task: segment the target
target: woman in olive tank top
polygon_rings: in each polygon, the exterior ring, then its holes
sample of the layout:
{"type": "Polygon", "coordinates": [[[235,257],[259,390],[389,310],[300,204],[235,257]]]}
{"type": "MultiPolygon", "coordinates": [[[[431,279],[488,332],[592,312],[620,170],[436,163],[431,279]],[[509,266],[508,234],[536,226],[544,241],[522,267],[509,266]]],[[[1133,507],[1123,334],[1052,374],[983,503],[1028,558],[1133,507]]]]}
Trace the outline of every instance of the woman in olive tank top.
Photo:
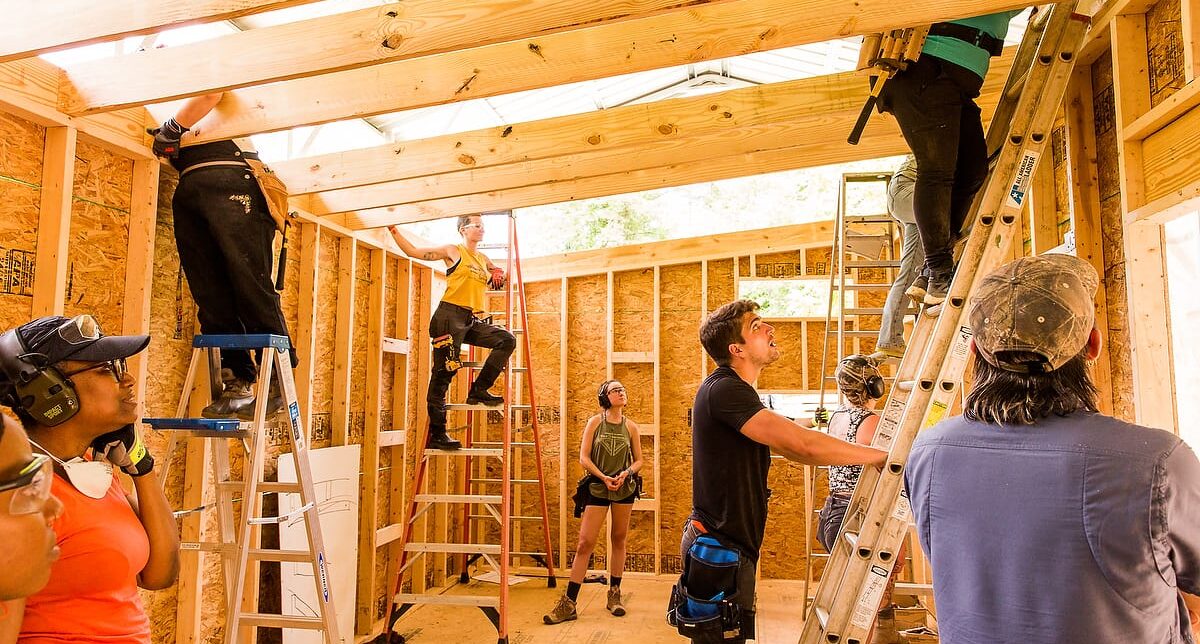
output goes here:
{"type": "Polygon", "coordinates": [[[601,525],[611,509],[610,531],[611,541],[609,586],[607,600],[607,610],[617,617],[625,614],[620,588],[625,562],[626,542],[632,509],[637,492],[634,476],[641,468],[643,463],[637,424],[624,416],[623,410],[628,400],[625,388],[618,380],[603,382],[597,393],[601,412],[590,418],[584,429],[580,449],[580,463],[591,476],[588,498],[582,517],[577,547],[566,592],[558,601],[552,611],[543,618],[547,625],[577,619],[576,600],[587,569],[589,559],[596,545],[601,525]]]}

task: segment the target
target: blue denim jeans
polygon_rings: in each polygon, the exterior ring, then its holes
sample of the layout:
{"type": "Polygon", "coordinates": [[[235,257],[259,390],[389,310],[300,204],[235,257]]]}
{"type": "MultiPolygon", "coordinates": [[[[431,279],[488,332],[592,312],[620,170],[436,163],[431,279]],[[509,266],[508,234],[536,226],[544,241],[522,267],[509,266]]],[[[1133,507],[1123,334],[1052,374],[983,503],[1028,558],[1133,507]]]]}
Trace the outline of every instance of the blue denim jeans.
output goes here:
{"type": "Polygon", "coordinates": [[[905,315],[910,312],[909,300],[905,295],[905,290],[913,283],[924,264],[924,253],[917,225],[913,223],[902,223],[903,228],[902,239],[902,247],[899,271],[889,292],[884,306],[877,343],[878,347],[888,347],[897,348],[904,345],[903,333],[904,329],[903,322],[905,315]]]}

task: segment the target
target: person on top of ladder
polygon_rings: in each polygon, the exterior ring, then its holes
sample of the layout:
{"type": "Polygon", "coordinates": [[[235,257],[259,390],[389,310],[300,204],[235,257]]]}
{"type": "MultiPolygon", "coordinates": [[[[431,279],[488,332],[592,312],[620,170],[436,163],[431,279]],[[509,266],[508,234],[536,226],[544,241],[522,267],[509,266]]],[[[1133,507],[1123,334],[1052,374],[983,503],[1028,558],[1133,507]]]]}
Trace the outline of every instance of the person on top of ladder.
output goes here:
{"type": "Polygon", "coordinates": [[[988,173],[988,155],[979,106],[975,103],[988,70],[990,58],[1001,54],[1010,19],[1020,13],[1019,9],[932,25],[919,58],[889,80],[879,93],[878,110],[893,114],[917,162],[914,208],[925,256],[924,270],[907,291],[913,299],[933,306],[944,300],[954,273],[953,248],[977,191],[982,187],[988,173]]]}
{"type": "Polygon", "coordinates": [[[811,465],[883,464],[888,453],[870,447],[852,444],[818,431],[806,430],[785,417],[766,408],[753,385],[765,367],[779,359],[781,353],[775,344],[774,329],[757,314],[758,304],[751,300],[736,300],[713,311],[700,327],[700,340],[706,352],[718,366],[699,387],[692,410],[693,454],[693,509],[684,527],[681,543],[683,571],[668,608],[668,621],[684,635],[696,641],[742,642],[754,638],[755,574],[767,518],[767,478],[773,449],[790,460],[811,465]]]}
{"type": "Polygon", "coordinates": [[[626,615],[620,588],[625,564],[626,544],[633,505],[640,492],[640,482],[636,475],[643,465],[638,425],[622,413],[628,401],[625,385],[616,380],[609,380],[600,385],[597,398],[602,411],[590,418],[583,431],[579,460],[587,474],[576,493],[584,498],[576,498],[576,516],[581,518],[577,547],[567,588],[550,613],[543,616],[544,624],[555,624],[577,618],[576,603],[600,529],[611,509],[610,533],[612,549],[609,557],[610,575],[606,609],[616,617],[626,615]],[[580,515],[580,503],[584,507],[580,515]]]}
{"type": "MultiPolygon", "coordinates": [[[[817,420],[826,420],[829,435],[860,445],[871,445],[880,416],[873,410],[885,393],[885,383],[878,369],[878,363],[871,357],[851,354],[840,361],[834,374],[840,393],[845,397],[847,404],[817,420]]],[[[816,538],[827,551],[831,553],[862,470],[862,465],[830,466],[828,477],[829,495],[820,511],[816,538]]],[[[884,591],[870,644],[895,644],[901,641],[896,628],[891,596],[897,574],[904,564],[904,553],[902,549],[896,560],[896,565],[884,591]]]]}
{"type": "Polygon", "coordinates": [[[917,173],[916,160],[909,154],[892,176],[887,189],[887,208],[890,215],[902,225],[903,233],[900,266],[885,302],[876,344],[876,359],[902,358],[905,352],[904,319],[907,306],[906,289],[916,280],[924,264],[924,254],[913,208],[913,196],[917,173]]]}
{"type": "Polygon", "coordinates": [[[136,429],[140,404],[125,360],[147,348],[149,336],[105,336],[90,314],[70,318],[55,316],[39,318],[0,335],[0,366],[7,380],[0,392],[0,404],[10,408],[21,421],[36,452],[46,455],[54,463],[51,490],[65,508],[53,525],[61,558],[52,566],[49,583],[13,611],[24,619],[20,627],[21,642],[57,642],[151,644],[151,626],[137,589],[159,590],[174,585],[179,568],[179,539],[174,517],[154,469],[154,461],[136,429]],[[133,478],[133,494],[127,495],[113,468],[119,468],[133,478]]]}
{"type": "Polygon", "coordinates": [[[1184,593],[1200,594],[1200,463],[1181,437],[1097,413],[1097,392],[1088,366],[1100,353],[1103,338],[1094,325],[1094,296],[1100,281],[1093,266],[1071,255],[1050,254],[1011,261],[983,277],[976,287],[970,312],[974,376],[961,416],[945,420],[917,435],[904,473],[919,541],[931,564],[942,644],[1051,643],[1123,644],[1129,643],[1191,644],[1184,593]]]}
{"type": "Polygon", "coordinates": [[[417,246],[395,226],[389,226],[389,231],[404,253],[410,257],[430,261],[442,260],[446,264],[447,284],[445,292],[429,323],[429,334],[434,349],[427,398],[429,425],[428,447],[452,451],[461,447],[461,443],[447,435],[446,394],[456,372],[461,366],[460,358],[461,344],[466,344],[491,349],[490,353],[471,386],[465,403],[498,406],[504,403],[503,398],[488,393],[503,370],[516,345],[515,337],[505,329],[481,320],[478,316],[484,312],[485,290],[503,288],[506,278],[503,271],[477,248],[484,235],[483,218],[477,214],[457,217],[457,230],[464,240],[462,244],[438,246],[417,246]]]}

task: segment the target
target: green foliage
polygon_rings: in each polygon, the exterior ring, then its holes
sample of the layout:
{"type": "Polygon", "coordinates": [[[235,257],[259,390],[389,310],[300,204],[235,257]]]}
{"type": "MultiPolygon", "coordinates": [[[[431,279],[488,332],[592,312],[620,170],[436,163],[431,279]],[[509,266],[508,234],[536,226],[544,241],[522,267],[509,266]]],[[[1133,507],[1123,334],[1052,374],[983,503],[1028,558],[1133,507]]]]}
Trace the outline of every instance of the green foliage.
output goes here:
{"type": "Polygon", "coordinates": [[[615,246],[666,239],[668,230],[649,211],[637,209],[629,202],[593,201],[580,203],[567,214],[570,234],[563,243],[563,251],[567,252],[615,246]]]}
{"type": "Polygon", "coordinates": [[[826,277],[799,280],[744,280],[740,282],[739,297],[756,301],[761,305],[760,313],[765,317],[791,317],[824,318],[827,312],[829,297],[829,283],[826,277]]]}

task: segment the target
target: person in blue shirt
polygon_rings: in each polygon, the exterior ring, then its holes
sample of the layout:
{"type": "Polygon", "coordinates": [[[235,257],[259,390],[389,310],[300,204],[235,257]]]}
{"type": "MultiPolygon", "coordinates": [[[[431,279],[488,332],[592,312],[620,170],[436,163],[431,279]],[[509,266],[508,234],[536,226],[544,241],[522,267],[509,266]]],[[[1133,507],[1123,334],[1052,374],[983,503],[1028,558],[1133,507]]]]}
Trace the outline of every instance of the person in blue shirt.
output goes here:
{"type": "Polygon", "coordinates": [[[1070,255],[1050,254],[1016,260],[986,275],[973,296],[969,322],[973,330],[974,378],[961,416],[945,420],[916,436],[904,474],[919,540],[931,564],[941,644],[1123,644],[1130,643],[1193,644],[1186,602],[1200,590],[1200,467],[1195,453],[1176,435],[1098,414],[1097,393],[1087,364],[1099,354],[1102,340],[1094,324],[1094,296],[1100,279],[1089,263],[1070,255]]]}
{"type": "Polygon", "coordinates": [[[988,156],[977,98],[989,67],[990,58],[1001,53],[1009,21],[1021,11],[1006,11],[986,15],[934,24],[918,59],[886,83],[879,96],[879,110],[893,114],[916,160],[917,169],[914,196],[915,217],[925,255],[924,269],[907,292],[913,299],[932,305],[943,302],[954,272],[953,244],[963,225],[975,194],[982,186],[988,172],[988,156]]]}

